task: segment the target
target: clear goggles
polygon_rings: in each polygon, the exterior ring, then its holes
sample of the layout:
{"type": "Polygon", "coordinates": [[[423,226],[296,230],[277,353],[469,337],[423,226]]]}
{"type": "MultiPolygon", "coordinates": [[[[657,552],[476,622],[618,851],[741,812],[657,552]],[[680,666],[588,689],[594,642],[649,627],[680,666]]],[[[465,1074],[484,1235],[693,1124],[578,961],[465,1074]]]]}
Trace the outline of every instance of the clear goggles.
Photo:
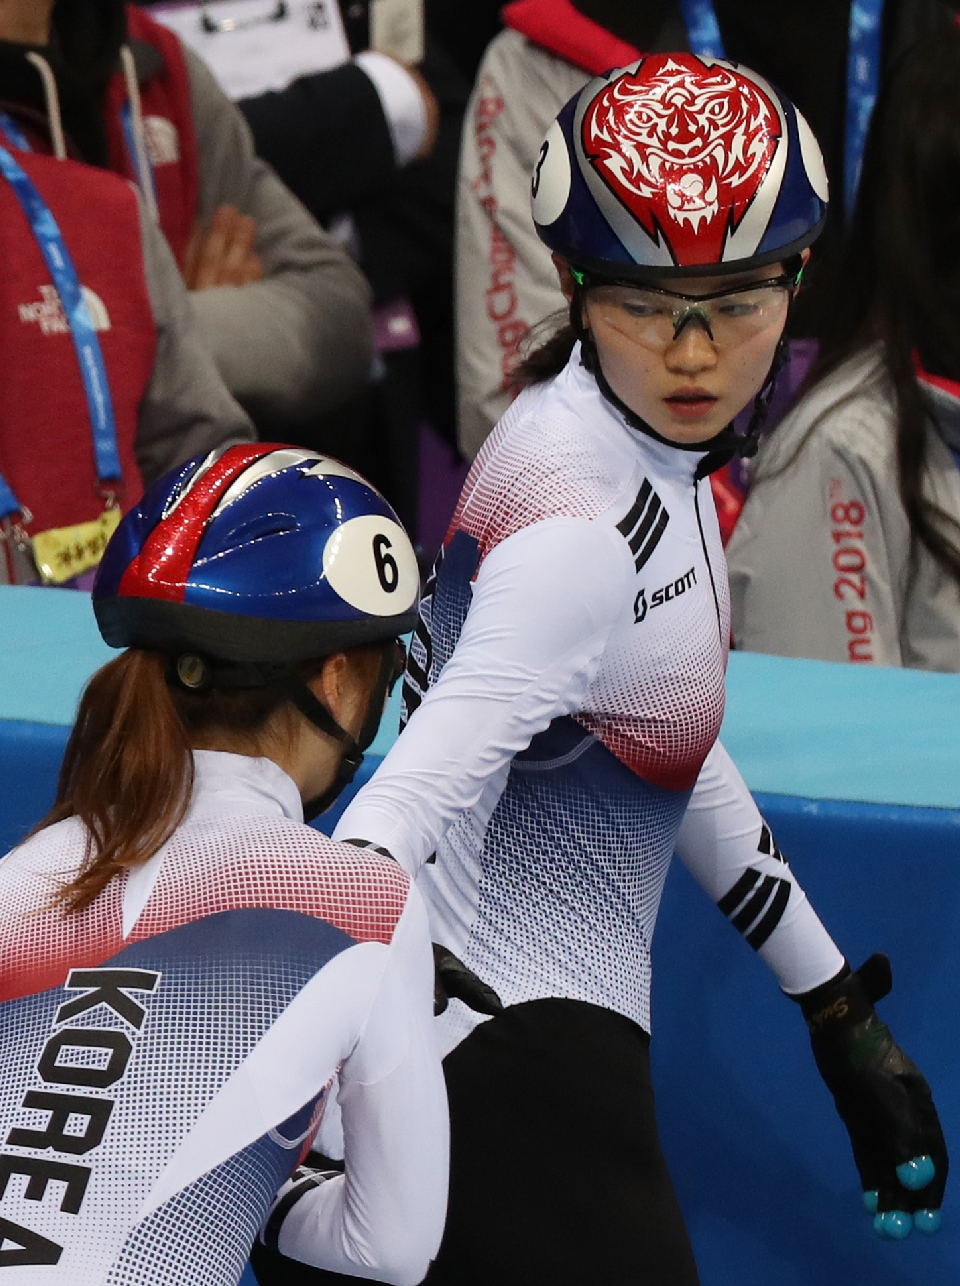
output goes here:
{"type": "Polygon", "coordinates": [[[678,340],[687,325],[697,323],[718,347],[734,346],[748,340],[784,318],[802,274],[798,273],[699,296],[625,284],[593,284],[587,276],[581,284],[588,287],[591,311],[598,310],[604,320],[632,340],[647,348],[662,351],[678,340]]]}

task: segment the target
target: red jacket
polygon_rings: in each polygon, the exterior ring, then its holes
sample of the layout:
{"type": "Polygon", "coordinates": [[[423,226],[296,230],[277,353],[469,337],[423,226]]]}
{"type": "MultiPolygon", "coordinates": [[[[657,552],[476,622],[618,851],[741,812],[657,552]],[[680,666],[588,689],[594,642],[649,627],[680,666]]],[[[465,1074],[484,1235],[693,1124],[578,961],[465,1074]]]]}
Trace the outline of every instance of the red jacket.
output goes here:
{"type": "Polygon", "coordinates": [[[503,9],[504,24],[517,31],[539,46],[592,74],[598,75],[635,61],[641,56],[638,50],[577,10],[569,0],[515,0],[503,9]]]}
{"type": "MultiPolygon", "coordinates": [[[[3,365],[3,395],[0,399],[0,469],[19,501],[33,512],[32,532],[95,519],[105,506],[98,494],[89,412],[73,340],[40,248],[12,187],[0,181],[0,225],[4,230],[4,253],[0,259],[0,351],[17,356],[3,365]]],[[[73,161],[19,152],[16,157],[55,217],[72,258],[97,328],[112,395],[124,485],[122,500],[129,506],[142,494],[142,480],[134,453],[139,407],[151,379],[156,354],[156,330],[144,272],[138,201],[127,181],[73,161]]]]}

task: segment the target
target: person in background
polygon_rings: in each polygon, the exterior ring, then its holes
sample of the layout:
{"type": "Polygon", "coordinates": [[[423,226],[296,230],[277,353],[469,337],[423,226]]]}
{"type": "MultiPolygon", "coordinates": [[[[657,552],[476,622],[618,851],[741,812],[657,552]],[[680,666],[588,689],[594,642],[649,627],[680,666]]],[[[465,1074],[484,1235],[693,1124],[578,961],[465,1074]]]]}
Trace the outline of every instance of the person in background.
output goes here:
{"type": "Polygon", "coordinates": [[[371,350],[368,288],[354,265],[256,156],[247,127],[203,63],[141,9],[113,0],[9,0],[0,9],[0,105],[29,146],[112,170],[137,183],[185,275],[200,336],[231,392],[253,417],[262,436],[281,436],[286,426],[314,421],[353,397],[368,379],[371,350]]]}
{"type": "Polygon", "coordinates": [[[868,1209],[881,1236],[936,1230],[947,1158],[929,1089],[872,1010],[891,982],[882,956],[853,973],[809,903],[720,740],[729,631],[726,567],[708,475],[755,442],[803,264],[826,219],[826,172],[811,129],[787,98],[747,68],[682,52],[651,55],[595,80],[565,106],[544,137],[533,185],[533,222],[553,258],[570,312],[567,326],[531,358],[531,378],[475,460],[421,604],[404,683],[405,726],[380,767],[339,818],[334,837],[384,846],[419,880],[436,938],[498,994],[505,1008],[485,1021],[454,1002],[437,1022],[451,1107],[451,1206],[430,1286],[696,1286],[698,1271],[657,1138],[649,1060],[651,945],[666,874],[674,851],[806,1016],[818,1065],[848,1129],[868,1209]],[[751,402],[756,414],[745,438],[729,424],[751,402]]]}
{"type": "Polygon", "coordinates": [[[255,437],[249,418],[229,394],[198,335],[190,303],[168,245],[129,183],[114,174],[50,156],[0,147],[0,214],[6,262],[0,284],[0,335],[4,388],[0,409],[0,584],[66,584],[85,588],[121,513],[140,500],[144,485],[199,452],[255,437]]]}
{"type": "Polygon", "coordinates": [[[878,101],[866,150],[857,207],[818,360],[808,378],[805,394],[760,450],[751,491],[729,548],[734,640],[744,650],[845,662],[960,672],[960,254],[960,33],[947,31],[919,43],[904,59],[878,101]]]}
{"type": "Polygon", "coordinates": [[[341,67],[297,78],[286,88],[239,101],[251,129],[257,151],[318,220],[341,236],[372,286],[378,355],[366,400],[355,412],[358,421],[351,458],[381,488],[413,531],[418,515],[418,434],[425,418],[452,442],[454,429],[453,264],[454,200],[462,118],[470,83],[427,31],[423,60],[410,68],[376,50],[363,48],[341,67]]]}
{"type": "MultiPolygon", "coordinates": [[[[684,49],[743,62],[788,94],[808,120],[823,151],[836,206],[809,270],[790,325],[793,336],[818,334],[821,296],[818,279],[829,278],[855,179],[857,160],[876,85],[918,34],[947,27],[956,19],[956,0],[870,0],[856,5],[857,29],[850,0],[816,0],[772,6],[762,0],[516,0],[503,10],[507,28],[492,42],[481,65],[465,121],[458,204],[457,251],[458,434],[463,454],[471,460],[513,396],[511,373],[535,340],[529,333],[543,319],[566,308],[549,256],[537,237],[529,212],[529,187],[544,133],[566,100],[591,78],[648,51],[684,49]],[[848,67],[853,62],[866,78],[850,92],[848,67]]],[[[717,496],[722,523],[727,499],[735,506],[726,524],[731,530],[742,496],[726,497],[724,487],[717,496]]],[[[737,476],[724,482],[739,493],[743,480],[737,476]]]]}
{"type": "Polygon", "coordinates": [[[387,691],[403,666],[396,635],[413,625],[419,584],[415,554],[389,506],[359,476],[334,460],[292,448],[248,444],[201,456],[160,480],[125,518],[106,551],[92,597],[103,639],[125,651],[95,674],[84,691],[51,813],[0,864],[0,1111],[5,1127],[0,1215],[0,1265],[10,1283],[236,1286],[256,1237],[307,1263],[409,1286],[421,1280],[439,1243],[446,1200],[448,1121],[443,1082],[433,1030],[434,970],[425,911],[411,878],[386,854],[335,843],[303,822],[328,806],[351,777],[377,730],[387,691]],[[303,1167],[335,1081],[346,1140],[345,1174],[303,1167]]]}

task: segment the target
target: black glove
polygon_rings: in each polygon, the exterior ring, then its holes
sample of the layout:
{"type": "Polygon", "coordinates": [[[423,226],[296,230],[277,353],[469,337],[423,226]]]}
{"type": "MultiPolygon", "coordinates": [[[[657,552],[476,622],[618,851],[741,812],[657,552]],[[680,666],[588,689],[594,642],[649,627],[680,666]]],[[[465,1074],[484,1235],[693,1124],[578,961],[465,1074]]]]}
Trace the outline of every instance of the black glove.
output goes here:
{"type": "Polygon", "coordinates": [[[876,1232],[902,1239],[914,1228],[933,1233],[940,1227],[940,1212],[948,1170],[947,1150],[929,1086],[920,1071],[894,1041],[888,1029],[875,1013],[874,1004],[892,990],[892,976],[888,957],[876,953],[855,973],[848,966],[834,980],[796,998],[808,1023],[815,1061],[848,1131],[868,1210],[873,1214],[876,1232]]]}
{"type": "Polygon", "coordinates": [[[497,994],[445,947],[435,943],[433,947],[435,966],[435,1015],[443,1014],[451,998],[459,999],[476,1012],[487,1015],[495,1015],[503,1012],[504,1007],[497,994]]]}

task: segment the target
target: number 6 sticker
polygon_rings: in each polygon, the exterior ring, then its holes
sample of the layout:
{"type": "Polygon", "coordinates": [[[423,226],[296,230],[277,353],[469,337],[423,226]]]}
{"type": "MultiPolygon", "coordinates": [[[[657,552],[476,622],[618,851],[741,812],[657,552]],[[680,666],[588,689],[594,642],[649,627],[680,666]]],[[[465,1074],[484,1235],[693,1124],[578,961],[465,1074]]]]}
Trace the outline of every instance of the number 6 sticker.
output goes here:
{"type": "Polygon", "coordinates": [[[380,616],[391,616],[405,613],[415,604],[419,591],[419,570],[410,542],[402,528],[390,519],[377,515],[365,515],[347,521],[330,536],[324,549],[323,568],[328,583],[344,601],[361,611],[380,616]]]}

